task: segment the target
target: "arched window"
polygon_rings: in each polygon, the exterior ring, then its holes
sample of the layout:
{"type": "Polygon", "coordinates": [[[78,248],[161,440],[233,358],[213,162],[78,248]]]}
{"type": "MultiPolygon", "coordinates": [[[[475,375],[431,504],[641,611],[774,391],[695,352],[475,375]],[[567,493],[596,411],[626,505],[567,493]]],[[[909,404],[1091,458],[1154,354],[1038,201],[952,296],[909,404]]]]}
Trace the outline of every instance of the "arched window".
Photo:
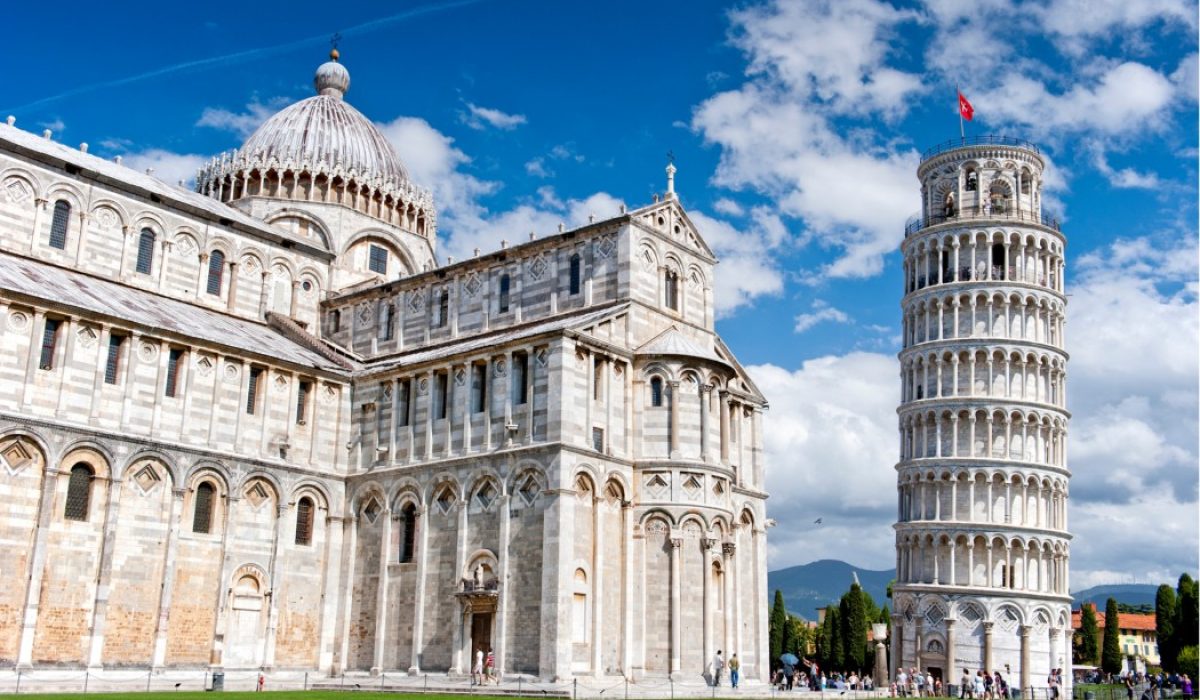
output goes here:
{"type": "Polygon", "coordinates": [[[574,295],[580,293],[581,281],[581,259],[579,254],[575,254],[571,256],[569,264],[569,294],[574,295]]]}
{"type": "Polygon", "coordinates": [[[665,302],[667,308],[678,311],[679,310],[678,287],[679,278],[678,273],[671,269],[667,269],[664,274],[665,302]]]}
{"type": "Polygon", "coordinates": [[[659,407],[663,406],[663,380],[659,377],[653,377],[650,382],[651,396],[651,403],[652,407],[659,407]]]}
{"type": "Polygon", "coordinates": [[[65,249],[71,206],[66,200],[61,200],[56,201],[54,206],[50,234],[49,245],[54,248],[61,249],[65,249]]]}
{"type": "Polygon", "coordinates": [[[973,170],[967,172],[966,176],[965,187],[966,191],[978,191],[978,173],[973,170]]]}
{"type": "Polygon", "coordinates": [[[586,572],[582,569],[576,569],[574,576],[574,587],[572,613],[572,637],[574,643],[586,643],[588,639],[588,578],[586,572]]]}
{"type": "Polygon", "coordinates": [[[213,503],[215,495],[215,489],[211,482],[205,481],[198,485],[196,489],[193,506],[193,520],[192,531],[198,533],[207,533],[211,532],[213,510],[213,503]]]}
{"type": "Polygon", "coordinates": [[[92,469],[85,464],[79,463],[71,467],[64,513],[64,517],[69,520],[86,521],[88,517],[91,481],[93,476],[92,469]]]}
{"type": "Polygon", "coordinates": [[[299,499],[297,504],[296,519],[295,544],[306,546],[311,545],[312,541],[314,514],[313,500],[306,496],[299,499]]]}
{"type": "Polygon", "coordinates": [[[408,503],[401,509],[401,525],[399,557],[399,563],[409,563],[413,561],[415,546],[416,520],[416,508],[412,503],[408,503]]]}
{"type": "Polygon", "coordinates": [[[219,250],[215,250],[210,254],[207,287],[207,293],[216,296],[220,297],[223,277],[225,257],[223,252],[219,250]]]}
{"type": "Polygon", "coordinates": [[[156,235],[150,228],[143,228],[140,234],[139,239],[136,266],[136,272],[148,275],[152,273],[154,250],[156,235]]]}
{"type": "Polygon", "coordinates": [[[499,313],[505,313],[509,310],[510,300],[510,275],[504,274],[500,277],[499,284],[499,313]]]}

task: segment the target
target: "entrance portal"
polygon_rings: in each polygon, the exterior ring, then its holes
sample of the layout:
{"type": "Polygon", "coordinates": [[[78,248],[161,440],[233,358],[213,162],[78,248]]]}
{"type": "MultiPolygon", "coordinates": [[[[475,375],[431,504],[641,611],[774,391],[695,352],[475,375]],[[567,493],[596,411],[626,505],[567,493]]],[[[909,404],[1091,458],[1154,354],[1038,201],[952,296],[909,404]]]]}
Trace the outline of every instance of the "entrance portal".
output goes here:
{"type": "Polygon", "coordinates": [[[470,639],[471,661],[473,665],[477,651],[482,651],[485,658],[488,652],[492,647],[492,627],[494,614],[490,612],[474,612],[471,616],[471,635],[470,639]]]}

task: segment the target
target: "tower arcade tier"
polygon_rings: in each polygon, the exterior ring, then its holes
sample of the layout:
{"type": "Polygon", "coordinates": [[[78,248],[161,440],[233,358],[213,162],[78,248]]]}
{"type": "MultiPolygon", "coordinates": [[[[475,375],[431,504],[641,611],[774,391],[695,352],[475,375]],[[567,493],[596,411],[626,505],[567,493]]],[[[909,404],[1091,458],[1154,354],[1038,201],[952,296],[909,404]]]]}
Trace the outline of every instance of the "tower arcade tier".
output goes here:
{"type": "Polygon", "coordinates": [[[1051,670],[1069,666],[1071,649],[1069,568],[1067,435],[1064,264],[1065,239],[1055,220],[1042,214],[1041,195],[1045,162],[1036,145],[1001,137],[958,140],[926,151],[918,170],[924,209],[907,223],[902,249],[904,265],[903,348],[899,355],[902,387],[899,417],[898,508],[896,530],[897,565],[892,636],[892,669],[917,667],[957,686],[965,673],[1000,672],[1013,687],[1045,689],[1051,670]]]}

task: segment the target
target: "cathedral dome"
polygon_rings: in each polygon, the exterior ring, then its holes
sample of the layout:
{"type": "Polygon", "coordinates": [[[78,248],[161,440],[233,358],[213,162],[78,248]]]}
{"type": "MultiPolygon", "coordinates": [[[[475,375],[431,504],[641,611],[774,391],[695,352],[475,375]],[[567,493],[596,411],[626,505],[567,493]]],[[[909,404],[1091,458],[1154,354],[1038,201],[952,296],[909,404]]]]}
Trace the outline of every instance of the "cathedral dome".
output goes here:
{"type": "Polygon", "coordinates": [[[314,84],[317,94],[285,108],[268,119],[243,144],[239,152],[261,163],[290,163],[297,167],[311,167],[318,164],[352,173],[358,178],[369,180],[377,178],[397,185],[408,181],[408,175],[392,146],[372,122],[342,98],[350,85],[350,74],[338,61],[335,51],[330,60],[319,67],[314,77],[314,84]]]}

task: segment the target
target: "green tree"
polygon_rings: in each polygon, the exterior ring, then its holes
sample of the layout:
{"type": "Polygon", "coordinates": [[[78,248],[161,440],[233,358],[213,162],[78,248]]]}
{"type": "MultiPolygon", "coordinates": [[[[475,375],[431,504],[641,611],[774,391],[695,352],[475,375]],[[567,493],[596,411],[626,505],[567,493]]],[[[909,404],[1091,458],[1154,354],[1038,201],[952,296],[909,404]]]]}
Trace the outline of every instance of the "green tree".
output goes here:
{"type": "Polygon", "coordinates": [[[790,645],[784,648],[785,651],[789,651],[802,658],[808,655],[808,626],[806,621],[799,617],[793,616],[789,616],[789,633],[790,645]]]}
{"type": "Polygon", "coordinates": [[[769,663],[773,668],[777,665],[778,659],[782,652],[783,635],[786,627],[787,615],[783,595],[780,590],[776,590],[774,600],[769,619],[769,648],[770,658],[769,663]]]}
{"type": "Polygon", "coordinates": [[[844,644],[840,611],[838,607],[831,606],[826,612],[828,653],[827,666],[827,671],[843,670],[845,666],[844,644]]]}
{"type": "Polygon", "coordinates": [[[1177,602],[1175,590],[1166,583],[1158,587],[1155,601],[1156,633],[1162,668],[1173,672],[1176,668],[1177,653],[1174,646],[1175,636],[1175,620],[1177,613],[1177,602]]]}
{"type": "Polygon", "coordinates": [[[1195,644],[1181,649],[1178,655],[1178,672],[1187,674],[1191,679],[1200,676],[1200,659],[1198,659],[1198,648],[1195,644]]]}
{"type": "Polygon", "coordinates": [[[1198,614],[1197,583],[1189,574],[1185,573],[1180,576],[1177,591],[1177,614],[1174,631],[1173,648],[1180,654],[1185,647],[1198,646],[1200,631],[1200,614],[1198,614]]]}
{"type": "Polygon", "coordinates": [[[845,645],[845,663],[848,670],[862,671],[865,667],[867,646],[867,628],[866,599],[870,597],[854,582],[845,597],[847,598],[844,641],[845,645]]]}
{"type": "Polygon", "coordinates": [[[1077,662],[1084,665],[1096,665],[1099,659],[1099,647],[1098,643],[1099,635],[1098,623],[1094,604],[1084,603],[1082,607],[1080,629],[1078,633],[1079,640],[1076,657],[1077,662]]]}
{"type": "Polygon", "coordinates": [[[781,636],[780,653],[776,655],[776,659],[782,654],[791,652],[795,653],[796,640],[794,638],[794,628],[791,622],[793,618],[789,614],[783,625],[783,632],[781,636]]]}
{"type": "Polygon", "coordinates": [[[1120,645],[1120,633],[1119,612],[1116,600],[1110,597],[1106,603],[1106,607],[1103,646],[1101,656],[1101,669],[1110,674],[1116,674],[1120,672],[1122,667],[1122,655],[1120,645]]]}

